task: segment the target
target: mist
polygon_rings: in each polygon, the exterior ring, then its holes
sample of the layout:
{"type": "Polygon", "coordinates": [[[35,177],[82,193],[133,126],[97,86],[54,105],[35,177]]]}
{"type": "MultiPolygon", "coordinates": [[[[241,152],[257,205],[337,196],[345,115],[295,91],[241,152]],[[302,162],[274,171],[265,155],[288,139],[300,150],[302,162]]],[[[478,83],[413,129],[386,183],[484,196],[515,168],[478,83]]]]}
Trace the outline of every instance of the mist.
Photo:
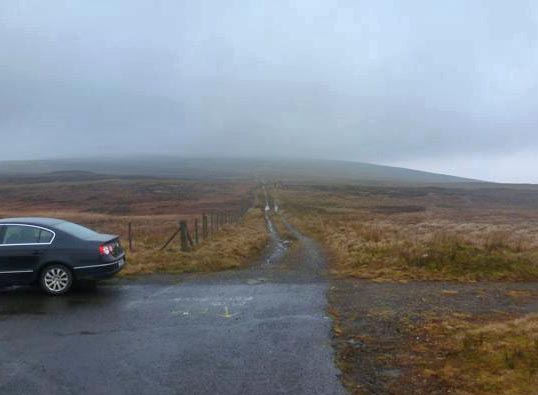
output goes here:
{"type": "Polygon", "coordinates": [[[538,182],[538,79],[538,3],[531,0],[499,0],[435,2],[427,1],[246,1],[120,1],[109,2],[4,0],[0,4],[0,123],[0,160],[141,154],[242,157],[265,156],[336,159],[396,165],[494,181],[538,182]]]}

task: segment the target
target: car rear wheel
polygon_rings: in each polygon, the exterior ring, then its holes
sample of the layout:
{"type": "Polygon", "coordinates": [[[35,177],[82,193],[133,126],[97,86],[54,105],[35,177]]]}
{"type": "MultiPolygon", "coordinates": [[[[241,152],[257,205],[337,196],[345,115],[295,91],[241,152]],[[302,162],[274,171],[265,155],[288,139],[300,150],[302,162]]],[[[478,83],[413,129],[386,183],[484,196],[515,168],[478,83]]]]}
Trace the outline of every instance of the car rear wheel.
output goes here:
{"type": "Polygon", "coordinates": [[[42,272],[40,278],[40,284],[43,291],[51,295],[60,295],[65,293],[69,291],[72,286],[73,282],[73,276],[71,271],[66,267],[62,265],[55,264],[46,267],[42,272]]]}

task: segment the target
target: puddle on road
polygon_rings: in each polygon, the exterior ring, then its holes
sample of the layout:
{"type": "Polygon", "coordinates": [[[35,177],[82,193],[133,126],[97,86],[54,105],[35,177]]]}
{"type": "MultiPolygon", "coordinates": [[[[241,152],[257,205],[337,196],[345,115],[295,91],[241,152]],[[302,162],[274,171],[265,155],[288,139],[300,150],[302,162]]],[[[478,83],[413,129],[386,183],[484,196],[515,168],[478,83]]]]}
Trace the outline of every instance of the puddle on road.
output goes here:
{"type": "Polygon", "coordinates": [[[59,298],[49,296],[44,294],[38,289],[34,287],[11,287],[3,288],[0,292],[0,320],[4,320],[16,316],[42,316],[51,314],[68,313],[71,311],[77,311],[81,308],[91,308],[104,305],[117,304],[122,300],[121,293],[108,287],[100,287],[94,290],[80,290],[76,289],[72,292],[59,298]]]}
{"type": "Polygon", "coordinates": [[[279,260],[284,256],[288,249],[290,242],[281,238],[271,218],[269,210],[265,210],[265,218],[270,239],[267,253],[265,257],[265,264],[271,264],[279,260]]]}
{"type": "Polygon", "coordinates": [[[0,311],[0,320],[2,320],[2,318],[24,314],[27,315],[38,315],[38,316],[47,314],[47,312],[39,311],[22,311],[16,310],[18,311],[7,310],[9,311],[0,311]]]}
{"type": "Polygon", "coordinates": [[[248,285],[256,285],[264,283],[268,281],[268,279],[266,278],[256,278],[254,279],[249,279],[246,281],[248,285]]]}

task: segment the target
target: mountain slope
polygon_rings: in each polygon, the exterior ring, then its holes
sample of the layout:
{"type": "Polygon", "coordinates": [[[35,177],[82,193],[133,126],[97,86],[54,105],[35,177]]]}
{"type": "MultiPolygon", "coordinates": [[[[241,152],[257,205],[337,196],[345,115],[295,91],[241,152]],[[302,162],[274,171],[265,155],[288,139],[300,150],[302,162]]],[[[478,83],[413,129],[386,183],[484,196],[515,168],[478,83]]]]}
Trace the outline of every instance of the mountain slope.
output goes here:
{"type": "Polygon", "coordinates": [[[119,175],[134,175],[191,179],[210,178],[247,178],[256,177],[287,180],[312,180],[358,182],[438,183],[457,183],[475,181],[469,179],[408,169],[363,163],[325,160],[273,159],[186,158],[148,157],[137,158],[131,157],[112,159],[108,158],[61,160],[22,161],[0,162],[0,175],[44,174],[54,172],[66,172],[77,171],[119,175]]]}

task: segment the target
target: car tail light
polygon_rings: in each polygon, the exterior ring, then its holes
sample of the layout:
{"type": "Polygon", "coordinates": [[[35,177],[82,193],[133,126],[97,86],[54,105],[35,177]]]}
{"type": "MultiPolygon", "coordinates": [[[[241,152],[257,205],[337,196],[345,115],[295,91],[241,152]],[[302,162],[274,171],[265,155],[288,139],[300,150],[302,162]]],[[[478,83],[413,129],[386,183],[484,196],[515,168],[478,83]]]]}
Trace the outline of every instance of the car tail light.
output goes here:
{"type": "Polygon", "coordinates": [[[112,254],[114,249],[114,246],[111,244],[107,244],[103,245],[100,245],[99,250],[100,254],[104,256],[107,256],[112,254]]]}

